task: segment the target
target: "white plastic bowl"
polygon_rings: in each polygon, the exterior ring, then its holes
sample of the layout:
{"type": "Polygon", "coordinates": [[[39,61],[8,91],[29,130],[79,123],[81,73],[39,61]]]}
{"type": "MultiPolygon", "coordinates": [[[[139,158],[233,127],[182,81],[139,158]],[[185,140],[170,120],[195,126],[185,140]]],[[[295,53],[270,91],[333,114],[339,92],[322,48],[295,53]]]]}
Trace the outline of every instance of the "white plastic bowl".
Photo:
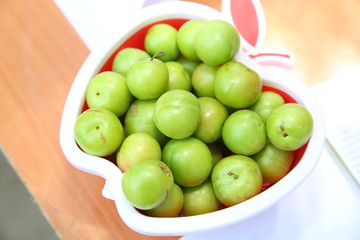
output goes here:
{"type": "Polygon", "coordinates": [[[184,235],[189,233],[213,230],[234,224],[247,219],[271,207],[300,184],[314,168],[320,156],[325,140],[323,117],[317,103],[307,88],[302,83],[283,73],[270,70],[260,66],[243,52],[239,52],[237,60],[242,62],[259,73],[265,86],[273,87],[285,92],[294,98],[294,100],[303,105],[311,112],[314,120],[314,130],[312,136],[300,161],[282,180],[256,196],[240,204],[211,213],[196,216],[169,218],[157,218],[145,216],[135,209],[126,199],[123,194],[121,185],[122,173],[115,164],[102,158],[91,156],[80,150],[74,140],[73,130],[76,119],[82,111],[84,106],[86,88],[90,80],[98,73],[108,67],[115,53],[127,40],[141,29],[154,23],[170,19],[201,19],[205,20],[216,19],[228,20],[224,15],[213,9],[200,4],[185,2],[168,2],[147,7],[140,11],[133,19],[129,19],[127,27],[118,30],[118,38],[110,41],[108,45],[102,47],[92,52],[84,63],[74,81],[65,104],[60,129],[60,143],[65,156],[72,165],[83,171],[103,177],[106,181],[103,191],[103,196],[114,200],[118,212],[122,219],[129,227],[138,232],[147,235],[161,236],[168,235],[184,235]]]}

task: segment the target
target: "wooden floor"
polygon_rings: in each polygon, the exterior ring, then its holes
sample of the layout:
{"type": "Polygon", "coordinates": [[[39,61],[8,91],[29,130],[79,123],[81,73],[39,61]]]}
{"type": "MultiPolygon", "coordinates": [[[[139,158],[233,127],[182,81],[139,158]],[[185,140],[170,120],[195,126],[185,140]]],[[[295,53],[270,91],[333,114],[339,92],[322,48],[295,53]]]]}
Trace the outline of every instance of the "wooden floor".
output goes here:
{"type": "MultiPolygon", "coordinates": [[[[59,126],[63,107],[68,91],[77,72],[90,52],[53,2],[49,0],[1,0],[0,6],[0,145],[54,228],[62,239],[177,239],[177,237],[166,237],[160,238],[143,236],[131,230],[123,223],[116,210],[113,202],[101,196],[104,180],[99,177],[79,171],[69,164],[63,155],[59,145],[59,126]]],[[[293,70],[288,72],[309,86],[319,83],[360,62],[360,21],[358,17],[360,10],[360,0],[308,0],[296,1],[262,0],[267,22],[267,33],[264,48],[268,50],[290,50],[296,55],[296,64],[293,70]]],[[[219,1],[199,1],[208,3],[217,8],[221,5],[219,1]]]]}

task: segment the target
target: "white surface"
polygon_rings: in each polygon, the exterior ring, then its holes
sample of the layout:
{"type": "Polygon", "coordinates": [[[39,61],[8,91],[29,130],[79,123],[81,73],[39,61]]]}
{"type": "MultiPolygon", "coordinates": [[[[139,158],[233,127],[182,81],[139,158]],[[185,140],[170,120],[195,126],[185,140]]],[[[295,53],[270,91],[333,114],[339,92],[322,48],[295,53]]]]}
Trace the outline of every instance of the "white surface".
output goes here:
{"type": "Polygon", "coordinates": [[[313,88],[314,92],[319,96],[319,101],[322,106],[323,112],[327,120],[327,135],[329,142],[333,147],[338,155],[347,167],[360,186],[360,110],[359,106],[360,100],[360,64],[338,75],[328,81],[319,84],[313,88]]]}
{"type": "MultiPolygon", "coordinates": [[[[235,226],[214,232],[184,236],[183,240],[198,239],[218,239],[228,237],[232,239],[354,239],[360,239],[360,190],[331,149],[327,145],[316,168],[308,178],[294,191],[283,199],[276,205],[265,212],[235,226]]],[[[128,23],[122,20],[142,5],[142,1],[112,0],[91,1],[79,0],[75,1],[65,0],[54,0],[87,45],[91,51],[111,34],[111,29],[128,23]]],[[[340,101],[346,93],[338,92],[333,96],[340,101]]],[[[355,149],[360,149],[358,140],[355,145],[355,149]]]]}
{"type": "Polygon", "coordinates": [[[114,33],[114,29],[120,28],[130,23],[126,19],[133,14],[137,10],[143,7],[146,0],[54,0],[54,1],[60,9],[84,42],[90,50],[94,50],[97,46],[102,44],[107,41],[108,38],[111,38],[114,33]]]}

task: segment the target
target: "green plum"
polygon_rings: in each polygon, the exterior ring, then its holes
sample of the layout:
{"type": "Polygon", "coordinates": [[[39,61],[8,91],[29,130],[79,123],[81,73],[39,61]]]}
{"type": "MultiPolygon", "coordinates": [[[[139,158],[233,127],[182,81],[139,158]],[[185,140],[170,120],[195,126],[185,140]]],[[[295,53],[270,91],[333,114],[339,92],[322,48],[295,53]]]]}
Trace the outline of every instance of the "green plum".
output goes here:
{"type": "Polygon", "coordinates": [[[127,85],[130,92],[138,99],[144,100],[155,99],[165,92],[166,88],[168,84],[169,73],[167,68],[164,62],[156,58],[149,58],[142,60],[138,61],[132,65],[128,72],[127,77],[127,85]]]}
{"type": "Polygon", "coordinates": [[[225,106],[218,101],[214,98],[208,97],[199,97],[198,100],[200,104],[200,109],[201,115],[200,124],[196,131],[194,132],[193,136],[201,140],[205,143],[213,143],[221,137],[223,125],[228,116],[228,112],[225,106]]]}
{"type": "Polygon", "coordinates": [[[200,123],[200,104],[197,98],[191,92],[184,90],[176,89],[164,93],[156,102],[154,112],[154,120],[155,124],[160,131],[165,135],[171,138],[178,139],[182,139],[186,138],[190,136],[195,132],[198,127],[200,123]]]}
{"type": "Polygon", "coordinates": [[[150,135],[146,133],[142,132],[138,132],[130,135],[125,138],[122,144],[117,153],[116,157],[116,161],[118,166],[123,173],[130,167],[145,161],[154,159],[161,160],[161,154],[162,156],[161,148],[158,142],[150,135]]]}
{"type": "Polygon", "coordinates": [[[180,213],[182,209],[184,200],[184,198],[182,190],[178,185],[174,183],[173,188],[171,192],[165,201],[158,206],[152,209],[142,211],[145,215],[155,217],[177,217],[180,213]]]}
{"type": "Polygon", "coordinates": [[[212,155],[207,145],[198,139],[191,137],[184,139],[173,139],[168,142],[164,147],[162,153],[162,161],[166,163],[169,167],[174,175],[175,183],[181,186],[186,187],[192,187],[201,184],[209,176],[212,169],[212,155]]]}
{"type": "Polygon", "coordinates": [[[181,89],[189,91],[192,89],[190,77],[188,73],[182,64],[174,61],[169,61],[164,63],[167,67],[169,72],[169,79],[166,91],[177,89],[181,89]]]}
{"type": "Polygon", "coordinates": [[[230,115],[226,120],[223,126],[222,133],[222,137],[225,144],[231,151],[237,154],[244,155],[252,155],[258,152],[265,146],[267,139],[266,133],[266,129],[265,125],[259,115],[253,111],[249,110],[238,110],[230,115]]]}
{"type": "Polygon", "coordinates": [[[305,145],[310,138],[312,133],[313,127],[313,119],[311,113],[303,106],[299,104],[295,103],[288,103],[283,105],[282,105],[275,109],[269,118],[266,124],[266,128],[268,137],[272,144],[278,148],[287,151],[291,151],[296,150],[305,145]]]}
{"type": "Polygon", "coordinates": [[[197,66],[202,62],[199,61],[191,60],[184,57],[185,56],[180,56],[177,61],[178,62],[183,65],[183,66],[188,73],[190,77],[191,79],[191,77],[193,73],[193,72],[197,66]]]}
{"type": "Polygon", "coordinates": [[[275,183],[285,176],[289,171],[293,162],[295,155],[295,151],[287,151],[281,150],[277,148],[269,141],[268,141],[265,147],[259,152],[252,156],[252,157],[258,164],[261,170],[264,182],[271,183],[275,183]]]}
{"type": "Polygon", "coordinates": [[[105,109],[88,109],[80,115],[77,119],[75,123],[74,130],[74,136],[75,140],[82,150],[87,153],[95,156],[104,157],[110,155],[116,151],[119,147],[123,140],[124,134],[122,125],[120,121],[114,113],[105,109]]]}
{"type": "Polygon", "coordinates": [[[245,65],[237,61],[231,61],[226,63],[219,67],[215,75],[214,86],[214,93],[216,98],[222,103],[227,106],[234,108],[244,108],[249,106],[256,102],[260,95],[262,90],[262,81],[260,77],[256,72],[249,68],[245,65]]]}
{"type": "Polygon", "coordinates": [[[173,175],[168,167],[164,162],[157,160],[149,160],[144,162],[137,164],[127,169],[122,177],[122,186],[123,192],[127,200],[135,207],[139,209],[144,210],[152,209],[159,206],[161,204],[168,198],[171,193],[173,187],[174,181],[173,175]]]}
{"type": "Polygon", "coordinates": [[[163,61],[174,61],[178,58],[179,50],[177,44],[177,34],[178,32],[173,26],[163,23],[153,25],[147,32],[144,41],[144,45],[146,52],[150,53],[150,55],[154,55],[161,50],[165,54],[162,58],[163,61]]]}
{"type": "Polygon", "coordinates": [[[234,59],[239,50],[240,46],[240,39],[239,34],[235,27],[229,23],[225,21],[217,19],[207,21],[199,27],[195,35],[194,43],[194,47],[197,54],[202,61],[208,64],[213,65],[218,65],[223,64],[229,61],[234,59]]]}
{"type": "Polygon", "coordinates": [[[206,22],[203,20],[191,20],[186,22],[179,28],[177,36],[177,41],[178,47],[180,51],[183,55],[184,56],[189,59],[199,61],[200,59],[197,54],[194,47],[194,41],[197,31],[201,25],[202,25],[206,22]]]}
{"type": "Polygon", "coordinates": [[[113,62],[112,67],[112,71],[117,72],[121,74],[126,77],[128,71],[133,64],[138,61],[141,60],[145,59],[150,58],[150,55],[145,51],[137,48],[133,48],[129,47],[130,48],[125,48],[119,51],[116,55],[113,62]]]}
{"type": "Polygon", "coordinates": [[[191,80],[192,85],[195,92],[198,97],[214,97],[214,86],[215,74],[218,68],[219,67],[211,65],[204,63],[200,63],[195,69],[192,75],[191,80]]]}
{"type": "Polygon", "coordinates": [[[184,216],[190,216],[203,214],[212,212],[216,211],[220,209],[220,202],[217,198],[214,192],[211,181],[209,178],[201,184],[197,186],[193,187],[182,187],[183,191],[184,199],[183,207],[181,213],[184,216]]]}
{"type": "Polygon", "coordinates": [[[150,100],[137,100],[132,103],[129,108],[125,116],[124,125],[125,135],[129,135],[136,132],[144,132],[149,134],[155,138],[159,143],[162,147],[169,139],[164,134],[159,131],[155,124],[153,119],[156,99],[150,100]]]}
{"type": "Polygon", "coordinates": [[[259,98],[258,99],[255,103],[248,107],[248,109],[255,111],[261,117],[265,124],[274,110],[281,105],[285,104],[285,100],[284,99],[280,94],[270,91],[265,91],[261,93],[259,98]]]}
{"type": "Polygon", "coordinates": [[[118,73],[110,71],[106,71],[98,74],[91,80],[87,88],[86,95],[86,101],[89,108],[103,108],[108,110],[112,112],[119,117],[123,115],[127,110],[132,100],[132,96],[127,86],[126,80],[124,76],[118,73]]]}
{"type": "Polygon", "coordinates": [[[214,190],[215,193],[220,202],[227,206],[232,206],[242,202],[251,198],[260,193],[262,186],[262,178],[261,171],[257,163],[252,159],[250,157],[238,155],[231,155],[220,160],[214,168],[212,172],[211,178],[214,190]]]}

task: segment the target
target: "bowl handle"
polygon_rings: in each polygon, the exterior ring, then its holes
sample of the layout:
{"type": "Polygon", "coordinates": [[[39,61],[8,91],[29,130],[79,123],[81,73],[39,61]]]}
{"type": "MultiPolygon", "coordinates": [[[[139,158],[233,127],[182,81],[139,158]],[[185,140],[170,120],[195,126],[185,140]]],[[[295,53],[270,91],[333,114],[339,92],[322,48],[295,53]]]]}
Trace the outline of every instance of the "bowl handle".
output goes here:
{"type": "Polygon", "coordinates": [[[121,181],[123,175],[120,169],[109,162],[106,162],[106,164],[104,164],[103,168],[107,169],[97,174],[101,176],[101,177],[105,179],[105,183],[102,192],[103,197],[104,197],[111,200],[115,200],[115,195],[116,197],[118,191],[122,191],[121,181]]]}
{"type": "Polygon", "coordinates": [[[115,199],[113,191],[113,189],[112,185],[110,181],[105,179],[105,184],[102,190],[102,193],[103,197],[107,198],[108,199],[113,200],[115,199]]]}

